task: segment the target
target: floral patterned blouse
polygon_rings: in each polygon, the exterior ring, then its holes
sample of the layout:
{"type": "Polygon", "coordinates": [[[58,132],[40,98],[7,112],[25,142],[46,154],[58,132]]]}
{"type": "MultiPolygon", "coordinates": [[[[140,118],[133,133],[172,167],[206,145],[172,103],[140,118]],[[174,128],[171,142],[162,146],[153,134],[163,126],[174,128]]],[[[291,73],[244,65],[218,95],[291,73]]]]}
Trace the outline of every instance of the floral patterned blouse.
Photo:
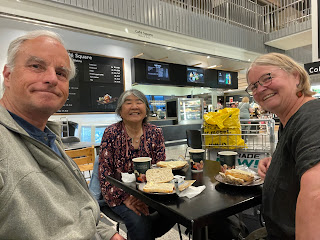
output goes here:
{"type": "Polygon", "coordinates": [[[124,123],[121,121],[106,128],[101,142],[99,158],[99,174],[101,190],[103,197],[110,207],[119,206],[130,195],[121,189],[114,186],[107,181],[106,180],[105,176],[109,175],[121,180],[121,172],[126,173],[133,173],[133,164],[132,159],[136,157],[152,157],[152,164],[166,159],[165,151],[164,138],[161,129],[152,124],[146,123],[143,124],[143,134],[140,139],[140,144],[138,149],[134,149],[131,137],[128,136],[125,129],[124,123]]]}

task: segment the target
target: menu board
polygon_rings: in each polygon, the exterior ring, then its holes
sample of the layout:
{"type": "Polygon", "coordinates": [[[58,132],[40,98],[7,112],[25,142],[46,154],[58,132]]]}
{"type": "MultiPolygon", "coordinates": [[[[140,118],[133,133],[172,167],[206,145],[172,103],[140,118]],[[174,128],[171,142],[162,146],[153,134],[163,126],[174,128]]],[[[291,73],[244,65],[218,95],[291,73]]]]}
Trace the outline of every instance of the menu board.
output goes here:
{"type": "Polygon", "coordinates": [[[151,62],[147,61],[146,63],[147,75],[147,79],[152,80],[160,80],[169,81],[169,64],[162,63],[156,62],[151,62]]]}
{"type": "Polygon", "coordinates": [[[221,71],[216,72],[218,73],[218,84],[221,85],[232,85],[232,81],[230,80],[232,80],[231,73],[229,72],[221,71]]]}
{"type": "Polygon", "coordinates": [[[56,113],[70,113],[93,112],[114,112],[116,108],[118,98],[124,90],[123,77],[123,58],[117,58],[69,50],[69,55],[73,60],[76,66],[77,72],[76,76],[69,81],[69,96],[64,106],[56,113]]]}
{"type": "Polygon", "coordinates": [[[204,83],[204,69],[191,67],[187,67],[187,82],[194,83],[204,83]]]}

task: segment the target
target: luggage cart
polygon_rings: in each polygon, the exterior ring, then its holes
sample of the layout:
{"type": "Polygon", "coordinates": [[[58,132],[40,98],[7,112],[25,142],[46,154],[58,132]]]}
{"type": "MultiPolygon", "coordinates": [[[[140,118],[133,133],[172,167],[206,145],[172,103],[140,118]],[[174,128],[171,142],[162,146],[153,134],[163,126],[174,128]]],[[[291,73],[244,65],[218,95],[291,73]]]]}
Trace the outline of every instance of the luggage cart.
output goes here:
{"type": "Polygon", "coordinates": [[[274,131],[275,127],[275,121],[271,118],[266,118],[262,119],[240,119],[241,130],[242,130],[241,134],[230,134],[223,132],[214,134],[204,133],[204,130],[202,128],[202,147],[206,149],[207,155],[207,159],[219,161],[218,152],[223,151],[236,151],[238,155],[236,162],[236,166],[246,164],[251,170],[257,171],[259,161],[264,158],[272,155],[275,149],[276,144],[274,131]],[[242,137],[245,141],[245,146],[239,146],[242,137]],[[210,143],[214,142],[214,145],[210,144],[210,143]]]}

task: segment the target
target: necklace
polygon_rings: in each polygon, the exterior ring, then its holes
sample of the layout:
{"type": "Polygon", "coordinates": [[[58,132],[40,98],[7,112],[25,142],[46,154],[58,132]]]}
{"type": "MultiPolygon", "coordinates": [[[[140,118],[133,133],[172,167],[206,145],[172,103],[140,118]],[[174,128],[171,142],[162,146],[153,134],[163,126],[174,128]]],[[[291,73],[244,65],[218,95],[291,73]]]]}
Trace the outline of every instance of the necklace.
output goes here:
{"type": "Polygon", "coordinates": [[[132,138],[132,142],[137,143],[141,142],[140,141],[140,139],[143,134],[143,131],[141,130],[142,132],[141,132],[137,135],[132,134],[128,129],[126,126],[125,126],[127,133],[129,136],[130,137],[132,138]]]}

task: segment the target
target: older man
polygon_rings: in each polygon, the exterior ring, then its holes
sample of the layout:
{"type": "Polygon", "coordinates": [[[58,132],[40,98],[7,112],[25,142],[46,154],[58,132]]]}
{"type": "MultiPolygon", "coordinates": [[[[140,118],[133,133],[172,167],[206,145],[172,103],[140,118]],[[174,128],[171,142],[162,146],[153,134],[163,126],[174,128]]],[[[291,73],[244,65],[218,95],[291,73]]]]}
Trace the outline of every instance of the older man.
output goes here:
{"type": "Polygon", "coordinates": [[[4,93],[0,103],[0,239],[60,240],[101,239],[124,240],[114,229],[99,221],[100,215],[99,206],[90,193],[80,171],[77,166],[64,152],[60,137],[59,126],[47,120],[50,116],[63,106],[68,96],[69,81],[75,74],[75,67],[58,35],[49,31],[34,31],[16,39],[10,45],[8,50],[7,63],[4,67],[3,73],[4,81],[4,93]]]}

